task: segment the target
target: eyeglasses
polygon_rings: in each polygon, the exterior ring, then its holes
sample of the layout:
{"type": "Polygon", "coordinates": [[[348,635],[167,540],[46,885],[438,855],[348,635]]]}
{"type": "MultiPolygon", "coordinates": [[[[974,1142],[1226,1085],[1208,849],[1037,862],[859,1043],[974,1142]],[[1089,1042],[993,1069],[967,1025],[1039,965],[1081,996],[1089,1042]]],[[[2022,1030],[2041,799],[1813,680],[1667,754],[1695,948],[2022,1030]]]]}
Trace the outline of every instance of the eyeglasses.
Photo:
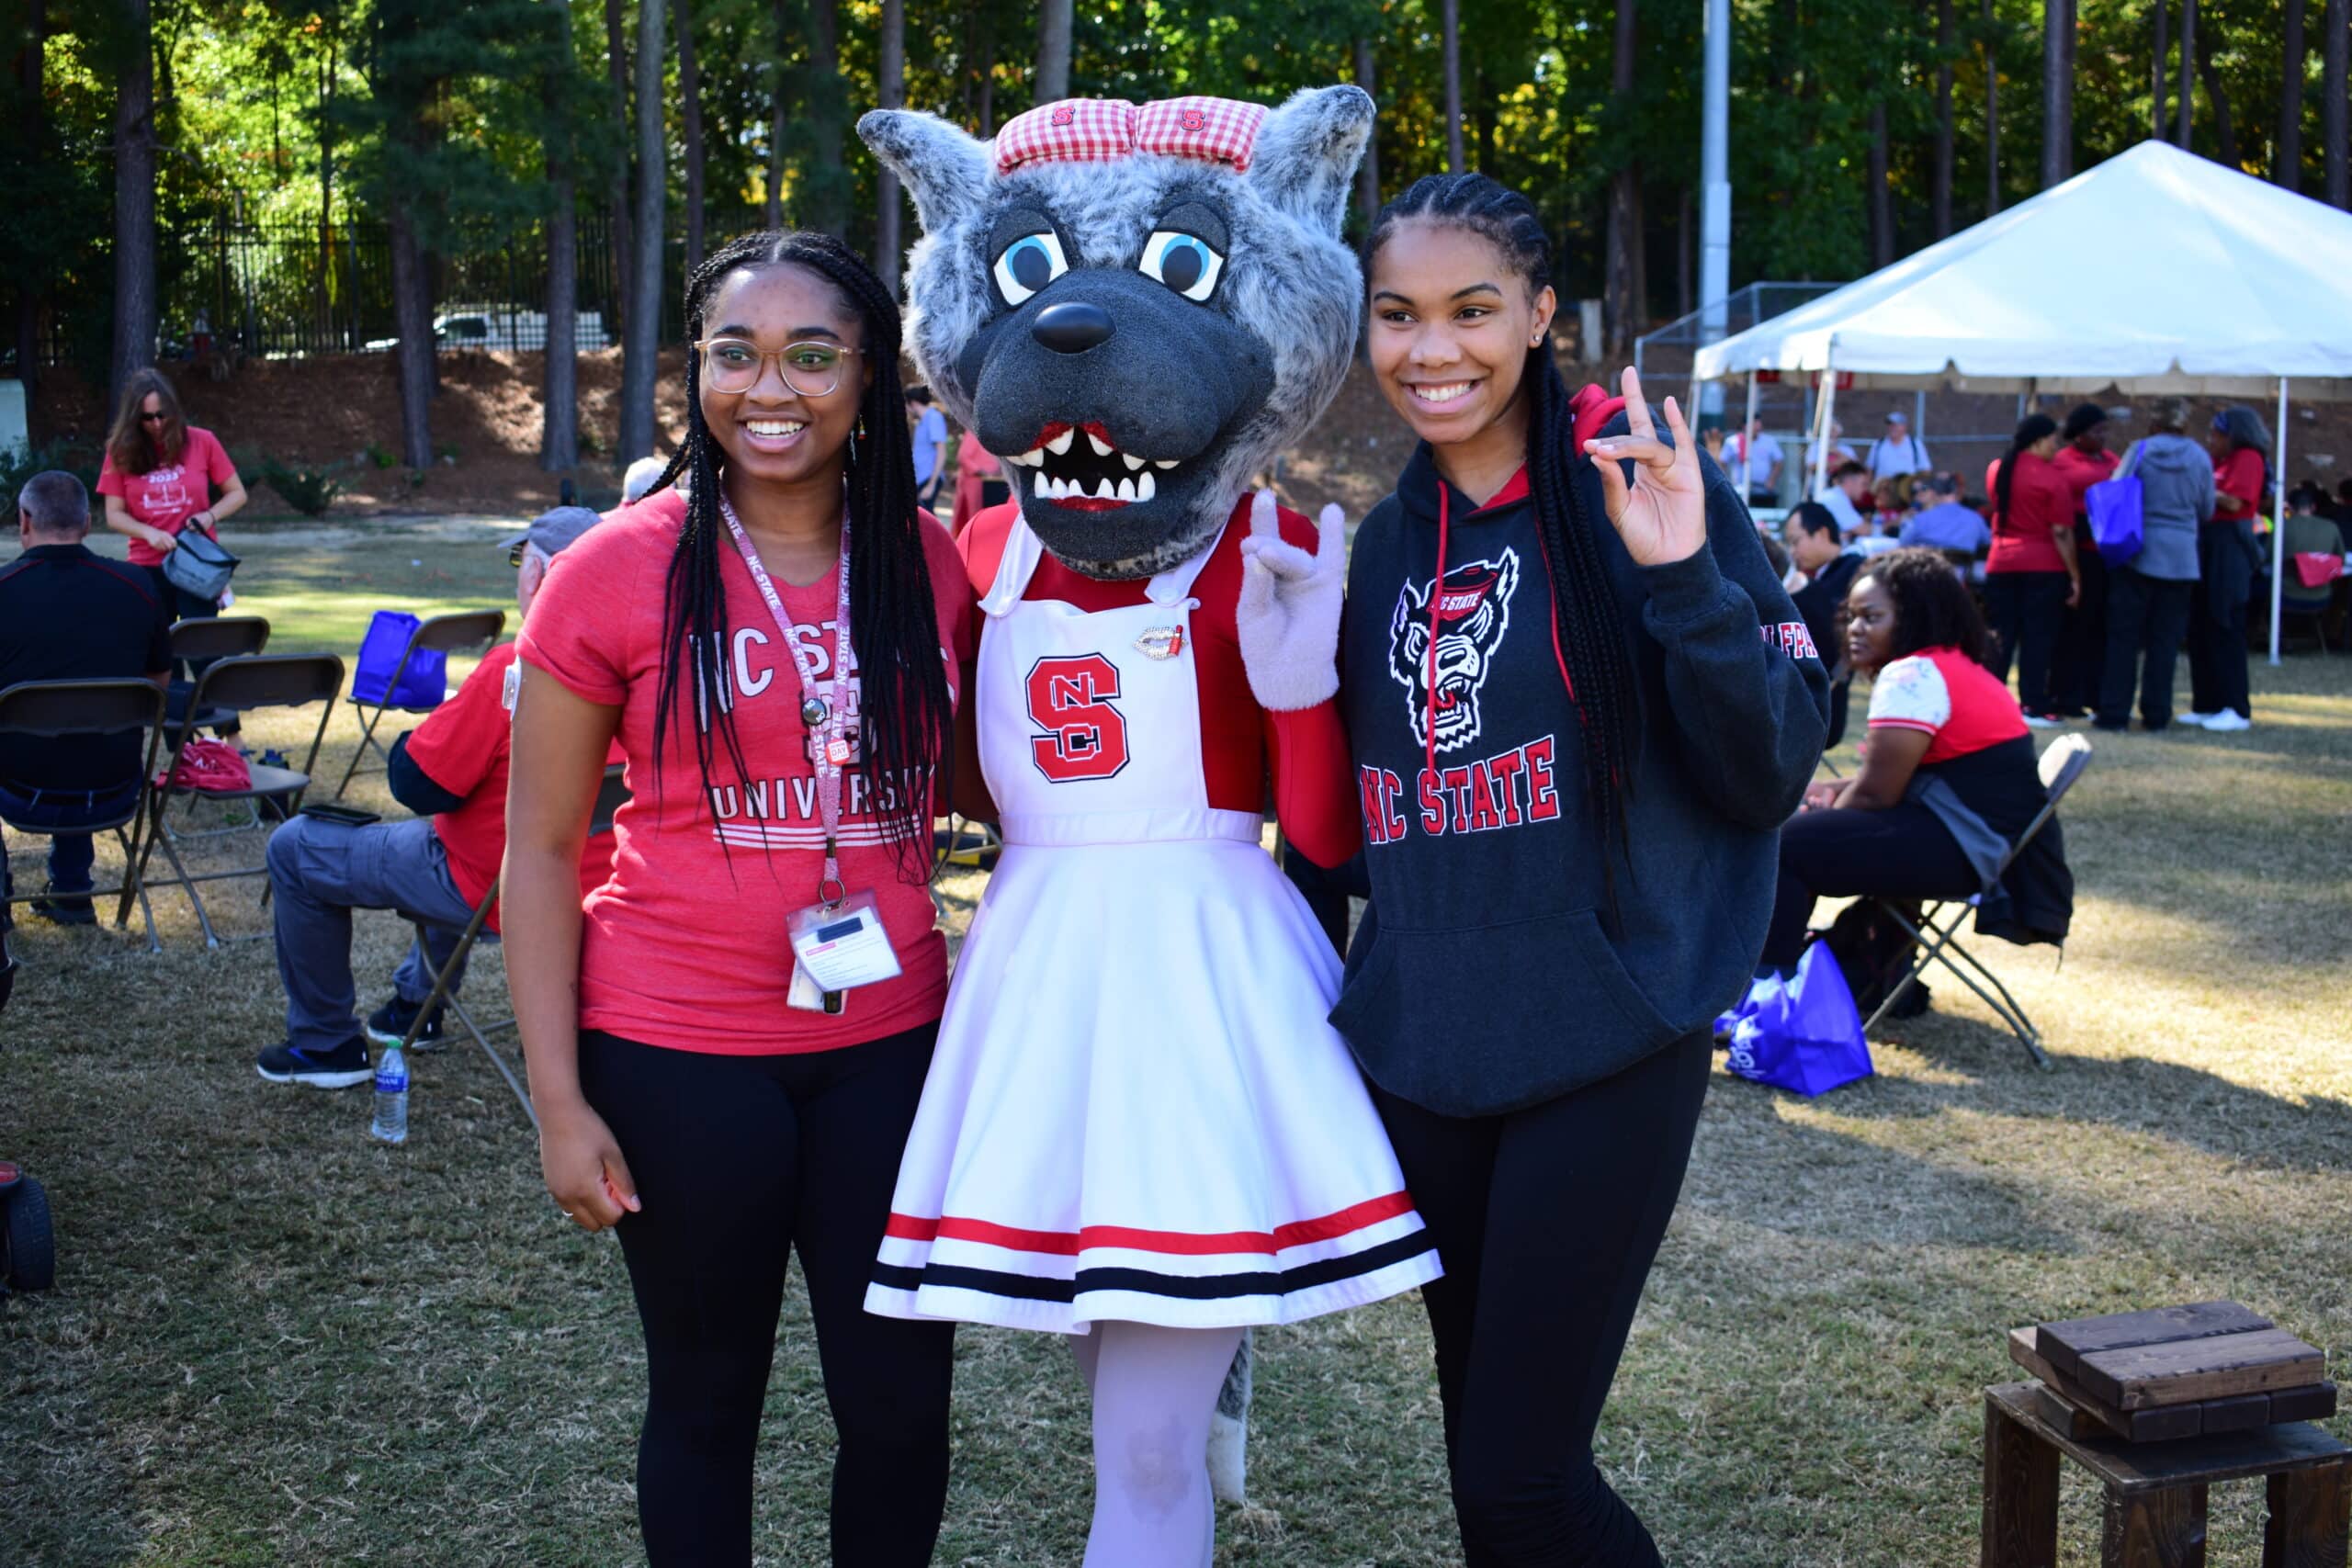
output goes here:
{"type": "Polygon", "coordinates": [[[827,396],[840,386],[845,357],[861,351],[821,340],[800,341],[772,351],[741,338],[722,337],[699,341],[694,345],[702,356],[702,382],[712,389],[727,394],[747,391],[759,382],[767,360],[774,358],[786,383],[795,393],[812,398],[827,396]]]}
{"type": "Polygon", "coordinates": [[[141,412],[138,417],[141,423],[160,423],[167,421],[168,415],[159,412],[141,412]]]}
{"type": "Polygon", "coordinates": [[[526,538],[516,542],[510,547],[507,558],[511,567],[518,569],[523,564],[531,545],[526,538]]]}

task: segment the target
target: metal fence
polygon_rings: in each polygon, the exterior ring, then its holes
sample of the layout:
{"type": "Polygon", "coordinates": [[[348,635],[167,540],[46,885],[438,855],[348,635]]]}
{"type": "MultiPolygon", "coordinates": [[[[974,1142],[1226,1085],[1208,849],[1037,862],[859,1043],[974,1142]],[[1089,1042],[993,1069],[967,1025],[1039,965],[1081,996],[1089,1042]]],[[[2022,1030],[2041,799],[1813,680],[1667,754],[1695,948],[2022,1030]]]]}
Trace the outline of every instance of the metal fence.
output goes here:
{"type": "MultiPolygon", "coordinates": [[[[159,297],[159,351],[168,355],[231,345],[244,355],[274,357],[389,350],[395,334],[389,231],[383,223],[316,224],[240,222],[223,214],[205,223],[164,233],[159,297]]],[[[440,346],[538,351],[546,346],[547,227],[543,220],[502,228],[469,230],[424,258],[440,346]]],[[[586,351],[618,344],[623,315],[609,227],[599,215],[583,215],[576,224],[577,346],[586,351]]],[[[677,337],[684,241],[673,238],[665,247],[662,338],[677,337]]],[[[71,334],[53,321],[43,354],[52,364],[67,356],[71,334]]]]}

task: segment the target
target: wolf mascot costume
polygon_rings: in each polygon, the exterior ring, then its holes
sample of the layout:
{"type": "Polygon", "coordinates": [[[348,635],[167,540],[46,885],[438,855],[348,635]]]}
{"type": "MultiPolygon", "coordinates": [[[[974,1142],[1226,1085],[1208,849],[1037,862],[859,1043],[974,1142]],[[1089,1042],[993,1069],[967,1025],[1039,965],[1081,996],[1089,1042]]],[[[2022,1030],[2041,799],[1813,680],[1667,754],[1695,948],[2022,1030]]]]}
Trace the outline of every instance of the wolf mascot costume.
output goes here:
{"type": "Polygon", "coordinates": [[[1098,1495],[1090,1562],[1205,1562],[1212,1517],[1202,1455],[1219,1385],[1249,1325],[1291,1322],[1402,1292],[1437,1275],[1437,1263],[1345,1044],[1326,1022],[1340,965],[1305,906],[1259,845],[1267,778],[1291,843],[1328,864],[1353,852],[1359,818],[1333,695],[1343,546],[1336,507],[1317,529],[1246,487],[1326,407],[1347,370],[1363,288],[1339,224],[1374,111],[1355,87],[1302,91],[1277,110],[1221,99],[1056,102],[1011,120],[989,144],[919,112],[869,113],[859,133],[913,192],[925,233],[910,258],[910,344],[934,392],[1004,465],[1016,498],[975,518],[961,542],[986,617],[972,714],[1005,849],[966,943],[868,1300],[869,1310],[1074,1334],[1094,1393],[1098,1495]]]}

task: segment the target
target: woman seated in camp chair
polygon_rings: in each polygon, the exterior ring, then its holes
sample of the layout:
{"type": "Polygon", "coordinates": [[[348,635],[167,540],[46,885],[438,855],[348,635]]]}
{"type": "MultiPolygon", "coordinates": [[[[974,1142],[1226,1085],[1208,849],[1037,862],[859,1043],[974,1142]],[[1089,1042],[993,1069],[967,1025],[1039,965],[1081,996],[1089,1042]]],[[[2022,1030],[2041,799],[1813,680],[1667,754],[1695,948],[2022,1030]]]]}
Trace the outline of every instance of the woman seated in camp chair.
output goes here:
{"type": "MultiPolygon", "coordinates": [[[[1939,551],[1905,547],[1863,562],[1847,592],[1844,642],[1849,666],[1871,681],[1862,765],[1855,776],[1813,784],[1801,811],[1781,829],[1779,893],[1762,955],[1763,969],[1789,975],[1801,956],[1817,897],[1871,895],[1921,901],[1969,898],[1987,890],[2007,852],[2048,801],[2030,732],[2016,697],[1982,662],[1989,635],[1967,586],[1939,551]]],[[[1996,926],[1981,914],[1978,928],[2018,941],[2063,941],[2071,908],[2071,888],[2054,820],[2002,879],[2008,904],[1996,926]]]]}

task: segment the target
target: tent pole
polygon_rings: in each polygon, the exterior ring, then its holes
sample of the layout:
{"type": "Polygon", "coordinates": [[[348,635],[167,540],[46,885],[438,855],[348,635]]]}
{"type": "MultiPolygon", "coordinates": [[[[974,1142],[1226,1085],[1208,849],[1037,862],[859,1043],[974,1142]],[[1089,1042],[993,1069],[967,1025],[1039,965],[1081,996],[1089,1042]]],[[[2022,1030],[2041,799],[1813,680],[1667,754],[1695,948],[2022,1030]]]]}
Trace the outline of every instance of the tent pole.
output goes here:
{"type": "Polygon", "coordinates": [[[1814,472],[1811,494],[1817,495],[1826,485],[1828,452],[1834,428],[1834,412],[1837,389],[1834,365],[1834,338],[1825,347],[1823,368],[1821,372],[1822,396],[1817,417],[1818,431],[1814,451],[1814,472]]]}
{"type": "Polygon", "coordinates": [[[1912,425],[1912,437],[1919,449],[1924,451],[1924,434],[1926,393],[1924,388],[1915,390],[1915,406],[1912,425]]]}
{"type": "Polygon", "coordinates": [[[1742,498],[1744,502],[1749,500],[1754,491],[1752,452],[1758,401],[1758,383],[1755,370],[1748,372],[1746,399],[1746,412],[1741,427],[1742,466],[1742,498]]]}
{"type": "Polygon", "coordinates": [[[2289,378],[2279,378],[2273,474],[2273,555],[2270,600],[2269,663],[2277,667],[2281,661],[2281,618],[2283,597],[2285,496],[2289,378]]]}

